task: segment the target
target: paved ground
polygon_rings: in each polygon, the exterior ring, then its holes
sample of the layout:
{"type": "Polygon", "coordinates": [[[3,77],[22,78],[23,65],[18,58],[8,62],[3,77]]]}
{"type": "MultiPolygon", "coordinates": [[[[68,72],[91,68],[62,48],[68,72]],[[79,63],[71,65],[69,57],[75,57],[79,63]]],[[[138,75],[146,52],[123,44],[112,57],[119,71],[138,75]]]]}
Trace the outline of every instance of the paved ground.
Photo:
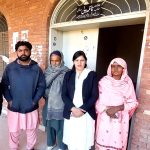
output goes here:
{"type": "MultiPolygon", "coordinates": [[[[4,114],[3,113],[0,117],[0,150],[9,150],[8,141],[8,131],[7,120],[7,116],[4,114]]],[[[46,135],[44,131],[40,130],[38,130],[38,140],[36,146],[35,145],[35,150],[46,150],[46,135]]],[[[20,146],[19,150],[26,150],[26,136],[24,132],[22,132],[22,135],[20,137],[20,146]]],[[[53,150],[57,150],[57,147],[53,149],[53,150]]]]}
{"type": "MultiPolygon", "coordinates": [[[[0,117],[0,150],[9,150],[8,141],[8,131],[7,120],[6,111],[7,110],[3,109],[3,112],[1,116],[0,117]]],[[[46,150],[46,133],[43,131],[39,129],[38,132],[38,139],[37,143],[35,147],[35,150],[46,150]]],[[[23,131],[20,137],[20,145],[19,150],[26,150],[26,136],[24,132],[23,131]]],[[[57,147],[56,147],[52,150],[56,150],[59,148],[57,147]]],[[[91,149],[94,150],[94,149],[95,148],[91,149]]]]}

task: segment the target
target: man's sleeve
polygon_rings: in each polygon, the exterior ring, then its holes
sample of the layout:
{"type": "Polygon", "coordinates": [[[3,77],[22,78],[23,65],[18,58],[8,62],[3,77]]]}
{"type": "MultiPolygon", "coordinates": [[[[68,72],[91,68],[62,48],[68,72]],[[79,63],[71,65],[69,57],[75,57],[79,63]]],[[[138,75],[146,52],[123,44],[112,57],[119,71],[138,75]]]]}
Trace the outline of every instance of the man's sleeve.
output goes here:
{"type": "Polygon", "coordinates": [[[8,74],[8,68],[6,67],[5,71],[4,71],[1,83],[2,88],[2,92],[5,98],[8,102],[11,101],[12,101],[12,97],[10,93],[10,86],[8,74]]]}
{"type": "Polygon", "coordinates": [[[41,69],[40,67],[39,69],[39,76],[37,86],[35,92],[35,94],[33,100],[33,101],[36,105],[42,96],[43,97],[45,92],[46,86],[45,77],[42,70],[41,69]]]}

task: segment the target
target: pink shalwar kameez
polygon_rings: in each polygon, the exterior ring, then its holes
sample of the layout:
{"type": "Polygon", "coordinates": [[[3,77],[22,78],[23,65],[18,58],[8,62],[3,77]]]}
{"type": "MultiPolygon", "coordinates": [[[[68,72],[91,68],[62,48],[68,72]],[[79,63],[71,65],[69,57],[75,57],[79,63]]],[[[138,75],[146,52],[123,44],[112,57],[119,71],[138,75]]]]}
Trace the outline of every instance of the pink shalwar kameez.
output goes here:
{"type": "Polygon", "coordinates": [[[99,82],[99,98],[96,104],[96,108],[98,115],[97,119],[96,134],[96,150],[126,150],[127,140],[128,136],[129,120],[138,104],[136,98],[134,89],[133,84],[130,78],[127,74],[127,67],[126,63],[123,59],[119,58],[117,58],[112,60],[108,68],[107,75],[108,76],[103,77],[99,82]],[[111,75],[111,66],[114,62],[118,63],[120,65],[124,68],[122,76],[120,80],[115,80],[111,75]],[[124,104],[124,110],[116,113],[117,119],[115,118],[111,118],[106,114],[105,110],[110,106],[116,106],[121,105],[124,104]]]}
{"type": "Polygon", "coordinates": [[[32,150],[37,140],[37,135],[38,119],[38,112],[39,111],[35,110],[29,113],[24,114],[16,112],[15,112],[8,110],[8,120],[9,136],[9,140],[10,150],[18,150],[19,142],[19,137],[21,130],[25,130],[27,135],[27,150],[32,150]]]}

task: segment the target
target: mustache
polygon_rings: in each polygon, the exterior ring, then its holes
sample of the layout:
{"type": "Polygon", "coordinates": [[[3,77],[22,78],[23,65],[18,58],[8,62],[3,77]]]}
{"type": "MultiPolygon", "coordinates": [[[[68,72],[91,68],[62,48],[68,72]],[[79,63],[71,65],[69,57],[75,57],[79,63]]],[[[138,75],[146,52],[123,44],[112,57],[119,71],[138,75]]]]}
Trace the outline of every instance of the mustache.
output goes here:
{"type": "Polygon", "coordinates": [[[22,55],[19,57],[27,57],[27,55],[22,55]]]}
{"type": "Polygon", "coordinates": [[[18,56],[18,59],[22,61],[26,61],[30,59],[30,54],[28,57],[28,55],[24,55],[24,54],[20,56],[18,56]]]}

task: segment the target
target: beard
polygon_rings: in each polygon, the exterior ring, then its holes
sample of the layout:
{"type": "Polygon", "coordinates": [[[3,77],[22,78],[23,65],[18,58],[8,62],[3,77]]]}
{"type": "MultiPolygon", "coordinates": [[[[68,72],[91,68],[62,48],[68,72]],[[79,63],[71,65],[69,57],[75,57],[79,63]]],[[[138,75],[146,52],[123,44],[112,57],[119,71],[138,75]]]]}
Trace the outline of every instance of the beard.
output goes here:
{"type": "Polygon", "coordinates": [[[30,58],[30,54],[29,56],[23,55],[19,57],[18,55],[18,59],[21,61],[25,61],[24,62],[29,60],[30,58]]]}
{"type": "Polygon", "coordinates": [[[61,64],[57,65],[52,65],[51,63],[51,67],[54,69],[60,68],[61,66],[61,64]]]}
{"type": "Polygon", "coordinates": [[[60,68],[60,66],[52,65],[51,67],[54,69],[60,68]]]}

